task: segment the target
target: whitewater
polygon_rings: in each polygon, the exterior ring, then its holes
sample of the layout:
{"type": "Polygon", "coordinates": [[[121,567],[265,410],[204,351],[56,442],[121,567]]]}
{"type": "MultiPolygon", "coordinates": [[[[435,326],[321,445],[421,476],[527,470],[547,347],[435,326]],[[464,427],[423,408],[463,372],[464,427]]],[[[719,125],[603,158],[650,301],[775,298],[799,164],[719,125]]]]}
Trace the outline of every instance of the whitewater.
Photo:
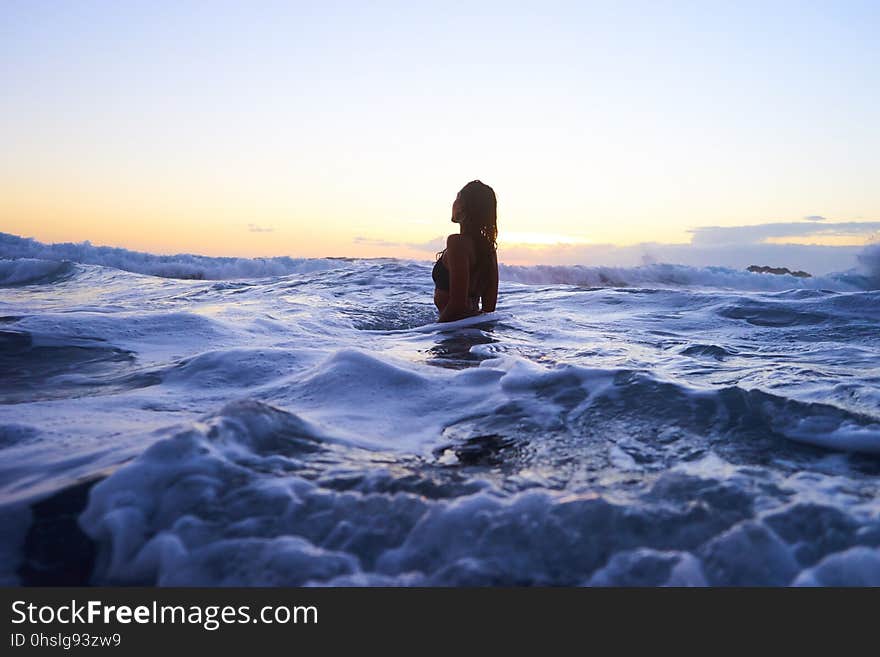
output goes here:
{"type": "Polygon", "coordinates": [[[850,271],[810,278],[665,264],[629,268],[501,266],[498,311],[452,324],[437,324],[429,262],[394,259],[217,258],[191,255],[162,256],[81,244],[53,245],[0,233],[0,584],[412,586],[511,585],[880,585],[880,246],[868,247],[850,271]]]}

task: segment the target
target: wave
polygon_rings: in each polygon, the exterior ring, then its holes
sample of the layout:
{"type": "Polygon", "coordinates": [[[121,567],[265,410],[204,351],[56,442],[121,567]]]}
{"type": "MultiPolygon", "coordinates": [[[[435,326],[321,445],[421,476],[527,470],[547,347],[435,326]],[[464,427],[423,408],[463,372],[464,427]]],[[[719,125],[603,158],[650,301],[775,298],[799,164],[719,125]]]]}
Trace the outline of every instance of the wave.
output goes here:
{"type": "MultiPolygon", "coordinates": [[[[62,261],[77,263],[99,265],[131,272],[167,278],[219,280],[241,278],[260,278],[321,271],[341,266],[342,260],[326,258],[295,258],[286,256],[267,258],[215,257],[188,254],[159,255],[106,246],[93,246],[90,242],[45,244],[31,238],[24,238],[0,232],[0,257],[15,263],[23,259],[28,259],[32,262],[52,263],[62,261]]],[[[0,285],[17,284],[3,282],[4,270],[0,265],[0,285]]],[[[6,264],[7,269],[20,266],[6,264]]],[[[58,265],[44,264],[47,269],[58,265]]],[[[33,269],[37,265],[27,265],[33,269]]]]}
{"type": "MultiPolygon", "coordinates": [[[[79,524],[99,548],[93,583],[181,585],[350,585],[673,584],[788,584],[802,573],[802,581],[849,581],[851,573],[834,580],[820,560],[830,554],[849,563],[843,551],[859,542],[860,522],[831,506],[796,501],[756,514],[751,496],[736,483],[753,464],[743,456],[751,449],[765,460],[779,437],[836,448],[877,450],[880,431],[875,419],[830,407],[737,388],[703,392],[667,383],[638,372],[567,367],[544,371],[518,361],[494,362],[509,369],[491,385],[502,405],[479,418],[484,433],[462,440],[469,431],[442,431],[458,461],[440,457],[434,467],[426,467],[426,457],[353,448],[332,426],[312,420],[301,395],[296,414],[251,398],[235,401],[193,423],[169,428],[164,438],[94,487],[79,524]],[[581,451],[609,461],[612,472],[656,469],[657,476],[630,497],[524,487],[507,495],[487,481],[463,485],[456,472],[491,462],[500,470],[521,467],[520,477],[538,477],[539,464],[528,461],[528,452],[547,448],[562,462],[581,451]],[[514,411],[531,403],[547,409],[544,428],[523,443],[523,421],[514,411]],[[738,435],[722,462],[716,455],[694,460],[711,442],[732,431],[738,435]],[[651,464],[658,444],[683,443],[678,459],[651,464]],[[565,453],[549,428],[574,430],[565,453]],[[625,413],[634,414],[618,435],[613,424],[625,413]],[[368,462],[378,469],[358,474],[351,466],[368,462]],[[634,442],[632,433],[642,426],[645,434],[634,442]],[[336,466],[315,472],[315,462],[336,466]],[[633,421],[639,413],[651,422],[633,421]],[[827,540],[823,527],[835,533],[827,540]]],[[[366,399],[381,366],[382,388],[434,400],[431,380],[413,372],[405,374],[370,356],[349,350],[337,354],[302,380],[304,391],[323,400],[360,370],[360,381],[373,372],[372,385],[353,391],[366,399]]],[[[473,397],[473,375],[501,374],[480,368],[441,381],[452,394],[473,397]]],[[[803,483],[815,495],[815,479],[803,483]]],[[[412,414],[401,412],[396,425],[412,414]]],[[[786,498],[797,484],[790,479],[786,498]]]]}
{"type": "MultiPolygon", "coordinates": [[[[715,288],[754,291],[782,291],[794,289],[829,290],[842,292],[880,289],[880,273],[874,275],[856,270],[819,277],[802,278],[789,275],[762,274],[723,267],[695,267],[684,265],[659,263],[633,267],[590,266],[582,265],[538,265],[532,266],[500,265],[499,275],[502,280],[520,283],[543,285],[571,285],[597,288],[612,287],[657,287],[670,288],[693,287],[715,288]]],[[[877,265],[869,256],[862,262],[865,267],[877,265]]]]}
{"type": "MultiPolygon", "coordinates": [[[[65,273],[69,273],[73,263],[100,265],[131,272],[168,278],[217,280],[272,277],[325,271],[342,267],[354,260],[346,258],[299,258],[284,256],[265,258],[216,257],[191,254],[160,255],[114,247],[94,246],[88,242],[43,244],[35,239],[0,233],[0,258],[9,259],[0,266],[0,286],[50,282],[58,261],[67,261],[65,273]]],[[[808,278],[757,273],[716,266],[702,267],[664,263],[656,263],[633,267],[573,265],[500,265],[499,274],[502,281],[538,285],[570,285],[592,287],[612,287],[671,288],[694,287],[756,291],[782,291],[795,289],[828,290],[843,292],[880,289],[880,243],[867,246],[858,257],[859,267],[849,271],[808,278]]],[[[425,263],[404,260],[382,259],[383,267],[402,267],[410,276],[409,265],[425,263]]],[[[425,283],[431,283],[426,274],[425,283]]]]}
{"type": "Polygon", "coordinates": [[[74,273],[74,264],[69,261],[54,261],[25,258],[11,260],[0,260],[0,287],[8,287],[52,283],[68,277],[74,273]]]}
{"type": "Polygon", "coordinates": [[[857,257],[859,263],[866,273],[866,278],[870,284],[875,287],[871,289],[880,289],[880,242],[868,245],[857,257]]]}

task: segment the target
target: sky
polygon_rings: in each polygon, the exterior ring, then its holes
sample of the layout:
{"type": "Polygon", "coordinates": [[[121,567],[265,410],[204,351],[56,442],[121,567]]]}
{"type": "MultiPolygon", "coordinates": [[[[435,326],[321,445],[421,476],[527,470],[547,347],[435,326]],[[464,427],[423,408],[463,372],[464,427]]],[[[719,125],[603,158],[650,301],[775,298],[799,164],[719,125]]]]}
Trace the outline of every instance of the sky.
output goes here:
{"type": "Polygon", "coordinates": [[[754,252],[816,267],[832,257],[850,257],[880,233],[880,2],[436,2],[58,2],[0,0],[0,230],[46,242],[83,241],[161,253],[254,256],[390,256],[429,259],[457,227],[448,220],[455,193],[471,179],[491,184],[498,196],[499,259],[510,263],[581,263],[690,257],[742,259],[754,252]]]}

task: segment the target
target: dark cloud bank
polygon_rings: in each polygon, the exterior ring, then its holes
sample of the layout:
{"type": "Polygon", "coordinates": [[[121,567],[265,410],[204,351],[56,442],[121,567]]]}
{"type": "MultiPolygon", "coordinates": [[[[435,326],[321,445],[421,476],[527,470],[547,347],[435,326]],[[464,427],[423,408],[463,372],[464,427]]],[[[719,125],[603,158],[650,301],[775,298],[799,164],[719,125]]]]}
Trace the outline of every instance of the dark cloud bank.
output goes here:
{"type": "MultiPolygon", "coordinates": [[[[752,264],[778,266],[804,270],[817,275],[848,270],[874,260],[875,246],[837,246],[767,242],[771,239],[784,242],[787,237],[799,241],[814,237],[818,242],[827,237],[851,236],[861,239],[869,239],[880,231],[880,222],[830,222],[824,217],[813,215],[800,222],[775,222],[746,226],[719,227],[715,225],[691,229],[691,243],[644,243],[628,246],[617,246],[609,244],[565,244],[534,246],[498,242],[501,262],[535,262],[551,265],[569,265],[634,266],[661,262],[694,266],[719,266],[743,269],[752,264]]],[[[445,246],[445,235],[422,243],[397,242],[360,237],[354,238],[356,243],[392,248],[406,248],[433,254],[445,246]]]]}

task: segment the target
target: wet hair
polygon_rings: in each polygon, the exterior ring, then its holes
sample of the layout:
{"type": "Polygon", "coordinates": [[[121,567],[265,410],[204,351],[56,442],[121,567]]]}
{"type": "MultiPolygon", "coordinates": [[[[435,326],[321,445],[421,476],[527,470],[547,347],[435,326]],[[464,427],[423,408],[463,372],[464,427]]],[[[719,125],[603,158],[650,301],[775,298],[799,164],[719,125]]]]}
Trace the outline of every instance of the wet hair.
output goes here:
{"type": "MultiPolygon", "coordinates": [[[[479,289],[486,279],[486,275],[495,263],[495,255],[497,248],[497,199],[493,189],[479,180],[473,180],[465,185],[458,194],[458,198],[461,204],[464,219],[460,224],[462,228],[461,233],[469,235],[473,238],[477,254],[477,264],[475,278],[481,285],[472,287],[479,289]]],[[[442,256],[445,249],[437,254],[438,261],[442,256]]]]}

